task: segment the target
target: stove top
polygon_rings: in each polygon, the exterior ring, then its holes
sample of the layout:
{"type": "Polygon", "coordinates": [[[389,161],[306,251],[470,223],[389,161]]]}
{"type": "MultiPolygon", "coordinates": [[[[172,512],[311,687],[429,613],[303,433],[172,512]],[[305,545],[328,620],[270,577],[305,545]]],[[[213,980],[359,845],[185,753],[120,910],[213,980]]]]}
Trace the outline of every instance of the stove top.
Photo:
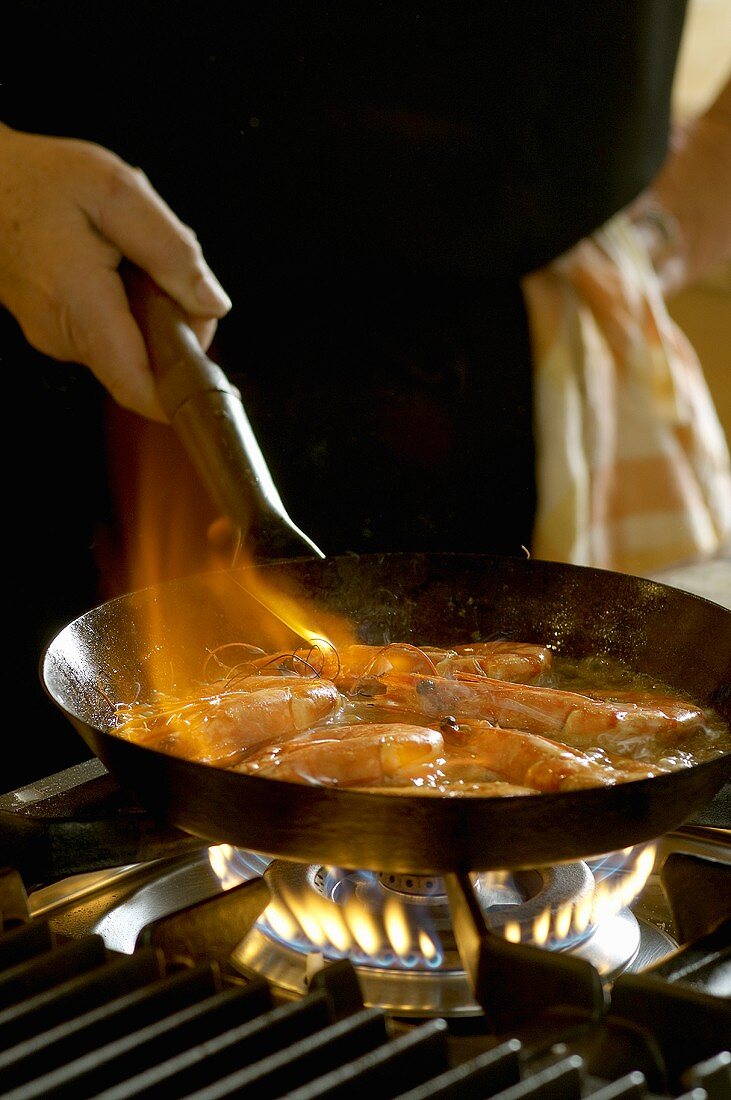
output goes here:
{"type": "MultiPolygon", "coordinates": [[[[20,853],[26,874],[10,865],[0,877],[0,900],[5,932],[0,939],[0,1095],[26,1100],[36,1096],[238,1096],[353,1097],[373,1088],[387,1097],[459,1096],[569,1100],[685,1096],[697,1100],[728,1100],[731,1094],[731,787],[684,827],[650,844],[584,862],[528,871],[436,876],[393,875],[287,862],[220,845],[210,848],[187,836],[138,832],[120,847],[130,860],[111,864],[112,833],[100,828],[98,811],[71,824],[58,803],[75,797],[67,775],[0,799],[0,815],[24,800],[40,809],[20,853]],[[84,851],[90,870],[57,874],[84,851]],[[47,882],[37,881],[44,863],[57,871],[47,882]]],[[[92,761],[101,790],[107,780],[92,761]]]]}
{"type": "MultiPolygon", "coordinates": [[[[17,925],[0,939],[0,1085],[4,1097],[77,1096],[353,1096],[375,1086],[388,1097],[493,1096],[506,1100],[529,1098],[689,1097],[721,1100],[730,1096],[731,915],[683,946],[672,894],[684,874],[695,895],[730,883],[731,849],[714,836],[682,835],[664,837],[640,897],[632,908],[628,960],[618,975],[600,974],[591,955],[514,944],[465,919],[475,885],[451,876],[448,891],[458,952],[465,964],[460,979],[473,1001],[454,1014],[447,1003],[402,1009],[394,997],[410,993],[411,974],[375,982],[351,959],[330,960],[314,951],[294,985],[276,970],[258,976],[250,939],[272,895],[264,873],[222,885],[216,854],[204,849],[163,860],[73,877],[30,893],[22,919],[23,892],[16,872],[7,871],[0,887],[4,913],[17,925]],[[695,864],[689,881],[687,866],[678,870],[677,859],[695,864]]],[[[697,905],[684,915],[681,888],[680,919],[698,923],[697,905]]],[[[296,868],[299,878],[314,872],[296,868]]]]}

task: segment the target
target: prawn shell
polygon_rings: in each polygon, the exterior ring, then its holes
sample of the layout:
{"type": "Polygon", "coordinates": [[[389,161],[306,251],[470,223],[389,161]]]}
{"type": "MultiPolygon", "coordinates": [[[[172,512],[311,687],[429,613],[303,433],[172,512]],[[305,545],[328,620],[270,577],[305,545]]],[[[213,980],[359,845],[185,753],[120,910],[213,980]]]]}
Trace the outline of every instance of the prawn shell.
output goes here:
{"type": "MultiPolygon", "coordinates": [[[[275,676],[269,677],[254,676],[239,682],[237,689],[211,698],[201,721],[188,725],[182,717],[172,719],[156,730],[157,736],[146,736],[143,742],[172,755],[209,764],[231,766],[253,748],[272,740],[292,737],[333,716],[343,699],[332,682],[325,680],[275,676]]],[[[120,735],[135,741],[133,726],[120,729],[120,735]]]]}
{"type": "Polygon", "coordinates": [[[365,723],[337,727],[301,738],[247,760],[239,770],[289,781],[334,786],[356,786],[386,783],[401,775],[406,777],[412,768],[438,759],[445,749],[441,732],[426,727],[399,723],[365,723]]]}
{"type": "Polygon", "coordinates": [[[603,746],[609,748],[614,740],[620,744],[627,736],[642,737],[664,743],[673,743],[702,726],[708,717],[702,708],[683,702],[670,703],[665,699],[660,705],[624,700],[603,699],[565,690],[533,685],[523,685],[459,672],[455,679],[417,674],[391,674],[383,678],[387,688],[386,697],[391,704],[420,711],[431,719],[453,715],[459,718],[481,719],[500,726],[518,729],[538,735],[558,735],[571,746],[580,748],[595,744],[601,736],[603,746]]]}

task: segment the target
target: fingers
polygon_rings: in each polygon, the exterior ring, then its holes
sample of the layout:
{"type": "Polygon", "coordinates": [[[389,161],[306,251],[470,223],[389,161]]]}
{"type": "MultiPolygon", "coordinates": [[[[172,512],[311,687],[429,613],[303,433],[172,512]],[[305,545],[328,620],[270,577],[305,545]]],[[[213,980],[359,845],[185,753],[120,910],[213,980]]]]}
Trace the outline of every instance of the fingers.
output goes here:
{"type": "Polygon", "coordinates": [[[195,334],[201,347],[204,352],[208,350],[213,340],[217,327],[217,321],[192,317],[188,318],[190,327],[195,334]]]}
{"type": "Polygon", "coordinates": [[[30,344],[55,359],[86,364],[120,405],[152,419],[165,421],[150,371],[144,341],[131,312],[118,267],[125,257],[143,269],[181,306],[205,351],[210,345],[218,320],[232,305],[206,264],[194,233],[181,222],[143,175],[108,150],[88,142],[21,133],[0,125],[0,159],[3,165],[3,186],[0,190],[0,300],[16,318],[30,344]]]}
{"type": "Polygon", "coordinates": [[[68,287],[61,321],[66,342],[73,351],[68,357],[85,363],[120,405],[150,419],[166,422],[167,418],[160,403],[142,335],[130,311],[124,286],[115,269],[97,274],[94,282],[78,280],[68,287]]]}
{"type": "MultiPolygon", "coordinates": [[[[104,186],[85,211],[101,234],[116,246],[123,255],[148,273],[160,287],[174,299],[191,318],[213,319],[223,317],[231,309],[231,302],[205,261],[199,244],[192,230],[185,226],[151,185],[144,174],[113,157],[104,186]]],[[[212,336],[209,329],[200,330],[212,336]]]]}

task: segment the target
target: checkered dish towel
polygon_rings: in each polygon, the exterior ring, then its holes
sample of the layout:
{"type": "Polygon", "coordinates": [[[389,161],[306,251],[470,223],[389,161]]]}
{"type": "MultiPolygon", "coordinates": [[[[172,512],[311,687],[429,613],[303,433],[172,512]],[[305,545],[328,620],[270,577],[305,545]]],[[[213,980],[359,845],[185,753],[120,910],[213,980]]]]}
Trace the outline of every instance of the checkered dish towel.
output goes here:
{"type": "Polygon", "coordinates": [[[525,278],[523,286],[530,322],[535,364],[534,395],[538,502],[533,551],[535,557],[640,574],[717,554],[731,535],[731,464],[728,445],[695,351],[669,316],[649,255],[626,214],[622,213],[546,268],[525,278]]]}

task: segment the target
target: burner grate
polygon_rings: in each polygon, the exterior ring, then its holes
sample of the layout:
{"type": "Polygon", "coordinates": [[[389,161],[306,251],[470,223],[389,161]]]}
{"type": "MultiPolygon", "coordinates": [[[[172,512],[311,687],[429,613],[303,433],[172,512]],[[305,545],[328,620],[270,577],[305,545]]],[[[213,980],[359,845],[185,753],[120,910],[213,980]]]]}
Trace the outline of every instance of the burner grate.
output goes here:
{"type": "MultiPolygon", "coordinates": [[[[526,1006],[512,1033],[498,1034],[482,1020],[459,1025],[440,1018],[417,1023],[393,1020],[382,1009],[365,1006],[356,970],[348,960],[330,963],[314,974],[306,995],[285,1001],[265,979],[244,980],[225,964],[234,927],[253,923],[266,902],[260,881],[251,881],[148,926],[131,955],[110,951],[97,934],[63,938],[48,921],[22,913],[17,873],[7,870],[0,878],[0,899],[11,898],[9,928],[0,938],[0,1094],[7,1100],[32,1100],[43,1097],[166,1098],[282,1097],[307,1100],[376,1094],[384,1100],[420,1100],[427,1097],[508,1100],[611,1100],[692,1096],[694,1100],[727,1100],[731,1094],[730,1005],[724,982],[729,962],[731,925],[725,921],[648,974],[621,976],[614,985],[608,1013],[592,998],[591,1011],[581,1013],[582,999],[538,997],[526,1006]]],[[[556,954],[535,948],[541,963],[533,969],[534,987],[550,985],[540,971],[556,954]]],[[[506,951],[521,948],[515,959],[525,959],[525,945],[504,944],[506,951]]]]}

